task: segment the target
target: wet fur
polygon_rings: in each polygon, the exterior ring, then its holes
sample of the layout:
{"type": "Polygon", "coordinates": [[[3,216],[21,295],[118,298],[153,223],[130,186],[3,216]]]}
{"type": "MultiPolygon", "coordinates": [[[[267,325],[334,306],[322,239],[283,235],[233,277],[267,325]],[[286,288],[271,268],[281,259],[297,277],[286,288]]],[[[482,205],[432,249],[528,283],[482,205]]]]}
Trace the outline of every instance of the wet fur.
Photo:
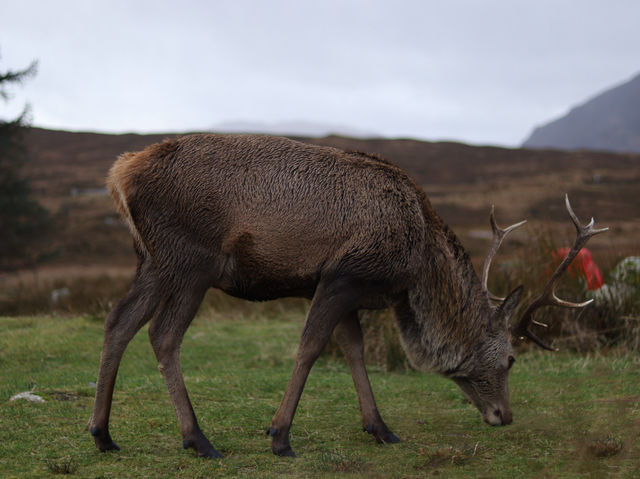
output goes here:
{"type": "Polygon", "coordinates": [[[268,430],[274,454],[294,455],[289,443],[289,430],[308,372],[334,330],[351,368],[361,408],[363,428],[381,442],[397,442],[397,438],[383,422],[377,410],[364,365],[362,339],[357,310],[393,307],[403,346],[413,366],[438,372],[456,380],[482,411],[500,406],[511,419],[507,396],[505,400],[506,372],[493,389],[476,394],[477,384],[490,384],[510,349],[505,319],[511,311],[494,311],[461,243],[433,210],[425,194],[407,174],[387,160],[371,154],[310,145],[287,139],[256,135],[191,135],[153,145],[140,152],[121,154],[108,174],[107,185],[116,205],[131,230],[139,264],[130,292],[107,317],[96,399],[89,427],[100,450],[116,449],[107,428],[117,368],[127,344],[140,327],[150,320],[149,337],[177,413],[185,447],[194,448],[200,456],[220,457],[199,428],[184,385],[179,364],[180,342],[207,288],[213,287],[247,300],[267,300],[290,295],[312,298],[293,372],[281,404],[268,430]]]}

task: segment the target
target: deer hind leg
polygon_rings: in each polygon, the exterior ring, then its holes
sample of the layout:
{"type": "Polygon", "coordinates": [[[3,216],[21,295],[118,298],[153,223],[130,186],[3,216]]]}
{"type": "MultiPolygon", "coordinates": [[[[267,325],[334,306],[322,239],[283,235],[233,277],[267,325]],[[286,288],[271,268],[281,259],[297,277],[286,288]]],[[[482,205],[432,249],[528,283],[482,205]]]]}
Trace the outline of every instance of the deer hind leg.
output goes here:
{"type": "Polygon", "coordinates": [[[157,306],[158,297],[157,277],[150,258],[142,258],[139,265],[133,282],[127,294],[108,315],[105,322],[103,346],[102,350],[93,411],[87,427],[92,435],[99,450],[103,451],[120,449],[109,434],[109,418],[115,381],[122,356],[129,342],[142,326],[150,320],[157,306]]]}
{"type": "Polygon", "coordinates": [[[275,455],[296,457],[289,443],[289,432],[300,397],[309,373],[314,363],[327,343],[337,323],[350,314],[357,299],[357,295],[343,284],[325,284],[321,283],[316,290],[303,330],[293,372],[280,405],[273,418],[271,425],[267,430],[267,434],[272,437],[272,450],[275,455]]]}
{"type": "Polygon", "coordinates": [[[201,302],[207,287],[194,287],[192,288],[183,288],[180,292],[174,293],[167,297],[162,309],[154,318],[149,329],[149,337],[158,362],[158,366],[165,380],[173,406],[176,412],[183,440],[183,448],[194,448],[199,456],[210,458],[221,458],[222,456],[212,445],[202,432],[199,426],[191,403],[188,396],[180,365],[180,348],[183,337],[195,314],[201,302]]]}
{"type": "Polygon", "coordinates": [[[363,338],[359,320],[355,311],[337,324],[334,334],[348,362],[357,394],[362,416],[363,430],[373,435],[378,443],[396,443],[401,441],[384,423],[377,408],[365,366],[363,338]]]}

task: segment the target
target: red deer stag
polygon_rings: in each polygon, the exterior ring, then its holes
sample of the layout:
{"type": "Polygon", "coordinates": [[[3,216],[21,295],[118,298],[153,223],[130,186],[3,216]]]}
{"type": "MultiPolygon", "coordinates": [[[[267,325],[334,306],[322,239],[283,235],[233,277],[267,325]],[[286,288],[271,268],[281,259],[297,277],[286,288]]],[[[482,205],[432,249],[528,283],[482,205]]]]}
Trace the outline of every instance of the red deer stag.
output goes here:
{"type": "Polygon", "coordinates": [[[566,202],[579,234],[574,248],[553,276],[543,295],[533,303],[513,331],[507,325],[520,299],[523,288],[516,288],[495,308],[486,287],[490,262],[503,236],[517,225],[501,231],[490,216],[495,235],[479,280],[460,241],[434,211],[424,193],[405,172],[384,159],[369,154],[311,145],[282,138],[244,135],[195,135],[163,141],[140,152],[122,154],[109,172],[108,188],[133,237],[139,265],[130,290],[106,318],[95,404],[88,427],[100,451],[119,449],[110,436],[108,423],[116,374],[125,348],[137,331],[150,320],[149,337],[177,415],[185,449],[192,448],[202,457],[221,457],[200,429],[187,394],[179,362],[180,343],[208,288],[214,287],[236,297],[259,301],[289,296],[312,298],[294,365],[283,399],[267,431],[276,455],[295,456],[289,442],[289,430],[309,371],[333,332],[343,350],[351,370],[360,405],[363,427],[381,443],[394,443],[400,440],[384,423],[378,411],[365,368],[358,309],[393,308],[405,353],[415,368],[434,371],[454,380],[491,426],[512,423],[508,389],[508,371],[514,361],[511,337],[527,336],[543,347],[550,349],[529,331],[533,309],[548,304],[579,306],[556,299],[552,285],[589,237],[604,230],[582,227],[566,202]]]}

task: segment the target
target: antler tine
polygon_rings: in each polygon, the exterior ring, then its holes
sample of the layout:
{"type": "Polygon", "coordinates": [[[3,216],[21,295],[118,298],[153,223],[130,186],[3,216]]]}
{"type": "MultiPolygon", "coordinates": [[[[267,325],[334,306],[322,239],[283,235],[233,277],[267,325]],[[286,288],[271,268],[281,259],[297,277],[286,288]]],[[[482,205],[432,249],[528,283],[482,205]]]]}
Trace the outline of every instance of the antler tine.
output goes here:
{"type": "Polygon", "coordinates": [[[577,233],[576,239],[573,246],[567,255],[556,269],[545,286],[541,295],[537,298],[527,307],[520,320],[513,330],[516,335],[522,337],[527,337],[539,346],[547,350],[556,350],[543,342],[532,333],[528,328],[530,323],[532,323],[546,327],[547,326],[532,319],[533,312],[540,307],[552,305],[569,308],[581,308],[586,306],[591,303],[593,299],[580,303],[576,303],[563,300],[557,297],[555,293],[555,284],[557,280],[568,268],[570,264],[582,248],[592,236],[606,231],[610,228],[594,229],[594,221],[593,217],[585,227],[581,225],[571,206],[567,195],[565,195],[565,202],[567,210],[576,229],[577,233]]]}
{"type": "Polygon", "coordinates": [[[592,217],[589,222],[586,226],[582,227],[569,202],[568,194],[565,194],[565,204],[569,214],[579,235],[583,230],[589,234],[587,241],[591,236],[608,231],[609,229],[608,227],[597,229],[593,229],[594,223],[594,218],[592,217]]]}
{"type": "Polygon", "coordinates": [[[499,228],[495,220],[494,209],[495,211],[494,205],[492,205],[490,215],[490,222],[493,233],[492,241],[483,262],[481,278],[483,288],[487,293],[490,299],[497,301],[502,301],[505,299],[494,295],[488,291],[488,276],[491,262],[498,250],[504,237],[510,232],[526,223],[526,220],[520,222],[512,225],[504,229],[499,228]]]}

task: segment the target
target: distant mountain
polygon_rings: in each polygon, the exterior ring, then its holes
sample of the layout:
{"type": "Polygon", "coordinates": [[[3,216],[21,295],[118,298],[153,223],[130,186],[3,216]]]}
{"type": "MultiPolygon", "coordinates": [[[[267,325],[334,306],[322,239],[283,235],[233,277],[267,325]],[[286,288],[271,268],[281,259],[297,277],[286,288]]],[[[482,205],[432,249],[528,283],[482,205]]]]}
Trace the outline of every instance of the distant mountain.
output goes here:
{"type": "Polygon", "coordinates": [[[330,135],[337,135],[354,138],[372,138],[380,136],[372,132],[357,129],[342,125],[331,124],[327,124],[305,121],[287,121],[272,123],[266,123],[246,121],[227,121],[216,125],[211,129],[215,132],[226,133],[259,133],[273,135],[277,135],[307,137],[322,137],[330,135]]]}
{"type": "Polygon", "coordinates": [[[565,116],[535,129],[528,139],[523,143],[523,147],[532,148],[549,148],[569,150],[583,149],[618,152],[640,152],[640,74],[628,82],[608,90],[587,101],[583,104],[574,108],[565,116]]]}

